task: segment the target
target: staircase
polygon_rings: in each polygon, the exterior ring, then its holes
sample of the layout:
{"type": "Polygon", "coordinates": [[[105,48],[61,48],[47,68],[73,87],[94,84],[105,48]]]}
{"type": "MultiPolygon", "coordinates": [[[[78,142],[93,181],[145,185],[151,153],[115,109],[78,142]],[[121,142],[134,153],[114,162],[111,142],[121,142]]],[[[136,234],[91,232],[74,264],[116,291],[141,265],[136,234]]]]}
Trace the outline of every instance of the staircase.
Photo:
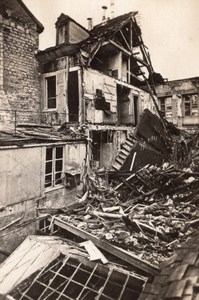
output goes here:
{"type": "Polygon", "coordinates": [[[127,158],[130,153],[130,152],[135,145],[135,137],[134,139],[133,135],[129,135],[131,136],[128,136],[124,143],[123,145],[122,143],[121,149],[115,159],[115,163],[112,166],[115,171],[119,171],[127,158]]]}

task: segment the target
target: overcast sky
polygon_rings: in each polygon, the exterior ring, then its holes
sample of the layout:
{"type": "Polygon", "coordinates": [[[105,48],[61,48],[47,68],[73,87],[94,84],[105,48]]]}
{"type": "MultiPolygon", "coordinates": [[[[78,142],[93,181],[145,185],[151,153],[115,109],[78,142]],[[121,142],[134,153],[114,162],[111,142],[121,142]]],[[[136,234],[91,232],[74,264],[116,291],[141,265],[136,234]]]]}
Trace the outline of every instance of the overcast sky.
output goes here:
{"type": "MultiPolygon", "coordinates": [[[[144,41],[149,50],[153,66],[156,72],[161,73],[163,77],[170,80],[190,77],[199,76],[199,0],[115,0],[115,16],[117,16],[132,11],[139,11],[139,16],[138,21],[141,27],[144,41]]],[[[23,0],[24,2],[31,11],[44,26],[45,30],[40,36],[40,48],[41,50],[55,45],[55,23],[57,19],[62,12],[70,16],[83,26],[87,27],[87,17],[93,17],[94,25],[100,22],[102,17],[102,5],[108,6],[107,16],[110,16],[110,0],[23,0]]]]}

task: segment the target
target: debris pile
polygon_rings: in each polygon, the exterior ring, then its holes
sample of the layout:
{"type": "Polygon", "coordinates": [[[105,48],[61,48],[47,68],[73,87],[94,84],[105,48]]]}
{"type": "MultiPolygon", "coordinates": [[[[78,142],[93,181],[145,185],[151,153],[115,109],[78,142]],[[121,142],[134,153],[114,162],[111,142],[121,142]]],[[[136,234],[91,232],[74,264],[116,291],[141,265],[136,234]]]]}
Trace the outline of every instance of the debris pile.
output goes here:
{"type": "Polygon", "coordinates": [[[69,210],[60,217],[71,224],[96,236],[101,240],[106,240],[122,248],[132,252],[140,258],[156,265],[160,262],[171,256],[173,252],[181,243],[185,241],[199,223],[199,212],[198,208],[199,198],[199,173],[194,173],[189,169],[179,170],[173,165],[166,163],[161,167],[148,165],[127,177],[121,173],[109,179],[109,186],[105,180],[95,174],[90,175],[89,192],[86,201],[80,203],[80,206],[69,210]]]}

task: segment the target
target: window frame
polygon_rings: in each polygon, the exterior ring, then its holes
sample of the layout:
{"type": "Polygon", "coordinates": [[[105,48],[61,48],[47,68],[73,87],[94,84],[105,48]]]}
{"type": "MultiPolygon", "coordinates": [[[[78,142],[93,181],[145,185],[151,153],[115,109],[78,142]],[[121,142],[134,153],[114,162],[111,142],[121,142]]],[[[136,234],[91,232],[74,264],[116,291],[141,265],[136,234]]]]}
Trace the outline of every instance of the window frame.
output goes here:
{"type": "Polygon", "coordinates": [[[49,111],[52,111],[57,110],[57,78],[56,73],[51,73],[53,74],[48,74],[48,75],[44,77],[45,83],[45,109],[49,111]],[[52,77],[56,78],[55,79],[55,97],[48,97],[48,79],[52,77]],[[55,107],[51,108],[49,106],[49,99],[55,99],[55,107]]]}
{"type": "Polygon", "coordinates": [[[169,119],[173,118],[173,110],[172,95],[168,95],[166,96],[159,96],[158,98],[159,102],[159,106],[160,112],[163,114],[161,115],[167,119],[168,117],[169,119]],[[162,109],[163,108],[165,109],[162,109]]]}
{"type": "Polygon", "coordinates": [[[63,179],[64,169],[64,146],[62,145],[58,145],[56,146],[47,146],[45,150],[45,160],[44,179],[44,189],[46,190],[56,188],[63,187],[64,183],[64,177],[63,179]],[[62,149],[62,153],[61,157],[57,157],[57,149],[60,148],[62,149]],[[47,157],[47,153],[48,149],[52,149],[52,153],[51,158],[49,158],[47,157]],[[62,162],[60,170],[57,170],[57,164],[55,163],[59,162],[60,161],[62,162]],[[51,177],[50,182],[49,180],[49,184],[47,180],[46,180],[49,176],[51,177]],[[60,178],[56,179],[56,175],[59,174],[60,174],[60,178]],[[47,167],[47,164],[51,164],[51,168],[47,167]],[[56,183],[56,180],[62,182],[56,183]]]}
{"type": "Polygon", "coordinates": [[[199,94],[197,93],[190,93],[188,94],[184,94],[182,95],[183,99],[183,113],[184,111],[183,115],[185,118],[188,117],[192,117],[197,116],[198,118],[199,112],[199,94]],[[196,96],[197,96],[197,100],[196,105],[194,108],[193,101],[193,97],[196,96]],[[190,113],[188,115],[186,112],[186,104],[189,103],[189,109],[190,113]],[[197,113],[196,111],[194,115],[194,110],[197,110],[197,113]],[[189,96],[189,100],[188,98],[189,96]]]}

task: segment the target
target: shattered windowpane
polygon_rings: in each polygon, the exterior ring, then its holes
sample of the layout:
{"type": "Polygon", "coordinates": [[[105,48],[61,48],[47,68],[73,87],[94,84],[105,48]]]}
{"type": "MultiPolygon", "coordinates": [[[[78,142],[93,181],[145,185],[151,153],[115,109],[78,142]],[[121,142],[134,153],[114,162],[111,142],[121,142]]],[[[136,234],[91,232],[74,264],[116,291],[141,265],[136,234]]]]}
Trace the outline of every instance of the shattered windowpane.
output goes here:
{"type": "Polygon", "coordinates": [[[52,174],[48,175],[46,175],[45,178],[45,188],[50,187],[52,184],[52,174]]]}
{"type": "Polygon", "coordinates": [[[61,175],[63,174],[60,172],[61,173],[56,173],[55,178],[55,185],[61,184],[62,182],[61,175]]]}

